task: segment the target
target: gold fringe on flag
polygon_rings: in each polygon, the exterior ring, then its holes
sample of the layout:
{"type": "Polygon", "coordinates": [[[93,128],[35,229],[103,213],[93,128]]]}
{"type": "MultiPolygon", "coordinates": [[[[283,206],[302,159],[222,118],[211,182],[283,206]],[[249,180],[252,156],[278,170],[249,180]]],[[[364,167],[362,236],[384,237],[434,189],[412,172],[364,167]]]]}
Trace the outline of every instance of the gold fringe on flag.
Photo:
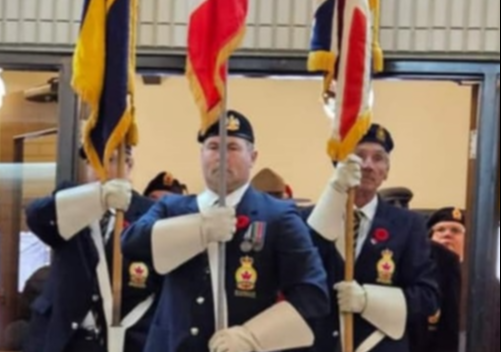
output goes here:
{"type": "MultiPolygon", "coordinates": [[[[72,60],[72,76],[71,85],[74,91],[84,103],[88,105],[90,113],[83,128],[83,136],[89,136],[91,131],[97,123],[100,101],[103,88],[106,62],[105,58],[106,42],[106,32],[107,2],[104,0],[89,0],[85,14],[82,17],[82,22],[78,39],[76,45],[72,60]]],[[[90,140],[84,137],[83,147],[90,163],[98,170],[97,174],[102,175],[104,171],[97,167],[101,165],[97,154],[90,140]]]]}
{"type": "Polygon", "coordinates": [[[136,69],[137,35],[137,28],[139,8],[139,4],[138,0],[131,0],[131,15],[130,38],[130,46],[129,69],[129,83],[128,81],[129,89],[129,103],[132,120],[128,133],[126,137],[126,142],[128,145],[135,146],[138,144],[139,140],[138,127],[137,127],[135,103],[135,93],[136,89],[135,87],[136,69]]]}
{"type": "Polygon", "coordinates": [[[308,57],[307,64],[307,70],[310,72],[316,72],[320,71],[324,72],[323,89],[323,94],[327,93],[330,89],[330,87],[335,75],[335,67],[337,58],[334,52],[324,51],[317,51],[315,52],[310,52],[308,57]]]}
{"type": "Polygon", "coordinates": [[[370,8],[373,13],[373,33],[372,44],[373,66],[373,71],[376,73],[381,73],[384,69],[384,55],[379,41],[380,19],[380,0],[369,0],[370,8]]]}
{"type": "Polygon", "coordinates": [[[90,0],[86,12],[83,17],[79,35],[76,45],[72,61],[72,68],[73,70],[71,83],[72,87],[81,100],[89,105],[92,115],[97,115],[103,86],[105,70],[106,27],[106,2],[103,0],[90,0]]]}
{"type": "MultiPolygon", "coordinates": [[[[135,77],[136,55],[136,34],[138,15],[138,0],[130,0],[129,44],[128,73],[128,87],[127,102],[125,110],[118,124],[113,131],[106,145],[104,153],[104,166],[107,170],[108,163],[116,149],[123,143],[133,146],[137,145],[138,141],[138,131],[135,119],[135,77]]],[[[111,0],[108,4],[112,4],[115,0],[111,0]]]]}
{"type": "Polygon", "coordinates": [[[369,109],[359,117],[356,123],[352,127],[346,136],[341,141],[334,138],[329,139],[327,143],[327,152],[332,161],[342,161],[346,159],[353,151],[356,147],[360,140],[364,137],[368,130],[370,126],[372,118],[372,111],[369,109]]]}
{"type": "Polygon", "coordinates": [[[186,69],[186,74],[192,94],[201,114],[201,125],[200,132],[201,134],[205,133],[210,126],[217,122],[224,107],[224,98],[226,94],[226,84],[221,78],[219,68],[226,64],[234,51],[239,47],[246,33],[246,27],[245,22],[239,29],[231,40],[220,50],[216,60],[216,69],[214,73],[214,79],[215,85],[220,95],[221,99],[215,106],[210,109],[200,82],[191,64],[190,60],[187,60],[186,69]]]}

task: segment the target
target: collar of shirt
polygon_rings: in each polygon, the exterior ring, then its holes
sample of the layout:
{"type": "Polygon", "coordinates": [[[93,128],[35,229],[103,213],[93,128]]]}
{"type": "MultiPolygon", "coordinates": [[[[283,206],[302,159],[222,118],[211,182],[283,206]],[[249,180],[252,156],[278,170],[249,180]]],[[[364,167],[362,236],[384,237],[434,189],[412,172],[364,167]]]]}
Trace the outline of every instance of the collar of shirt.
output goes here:
{"type": "MultiPolygon", "coordinates": [[[[207,189],[201,193],[197,197],[197,202],[200,210],[206,208],[210,207],[217,203],[220,198],[218,194],[209,189],[207,189]]],[[[242,186],[228,195],[226,197],[226,206],[236,207],[240,202],[250,185],[251,184],[247,183],[242,186]]]]}

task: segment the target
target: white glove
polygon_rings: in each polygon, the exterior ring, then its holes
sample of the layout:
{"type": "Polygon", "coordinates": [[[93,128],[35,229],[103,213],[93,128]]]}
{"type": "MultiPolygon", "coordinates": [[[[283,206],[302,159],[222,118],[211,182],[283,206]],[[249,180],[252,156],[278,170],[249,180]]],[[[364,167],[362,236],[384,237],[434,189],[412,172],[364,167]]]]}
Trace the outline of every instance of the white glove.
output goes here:
{"type": "Polygon", "coordinates": [[[345,313],[362,313],[365,309],[367,302],[367,296],[366,292],[363,287],[356,282],[341,282],[334,286],[334,288],[337,292],[338,304],[340,312],[345,313]]]}
{"type": "Polygon", "coordinates": [[[237,326],[217,332],[214,334],[209,343],[210,352],[256,352],[260,351],[254,338],[248,329],[241,326],[237,326]]]}
{"type": "Polygon", "coordinates": [[[237,221],[235,209],[232,207],[219,207],[215,208],[210,208],[201,212],[202,219],[201,230],[202,242],[206,245],[213,242],[226,242],[231,240],[236,230],[237,221]]]}
{"type": "Polygon", "coordinates": [[[102,185],[102,201],[104,209],[115,209],[125,211],[128,209],[131,202],[132,196],[132,186],[130,182],[125,180],[115,179],[107,182],[102,185]]]}
{"type": "Polygon", "coordinates": [[[359,186],[361,181],[362,174],[361,169],[361,165],[362,161],[361,158],[353,154],[348,156],[347,161],[338,164],[335,172],[333,177],[330,181],[332,187],[339,192],[345,193],[351,188],[359,186]]]}

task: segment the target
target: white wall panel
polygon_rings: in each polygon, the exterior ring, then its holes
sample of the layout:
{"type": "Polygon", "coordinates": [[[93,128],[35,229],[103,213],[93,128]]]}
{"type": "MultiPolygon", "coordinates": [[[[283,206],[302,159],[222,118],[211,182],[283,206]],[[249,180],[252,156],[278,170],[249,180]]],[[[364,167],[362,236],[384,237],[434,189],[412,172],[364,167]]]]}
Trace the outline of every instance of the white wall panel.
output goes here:
{"type": "MultiPolygon", "coordinates": [[[[417,55],[422,56],[439,54],[458,58],[462,56],[499,57],[500,47],[500,0],[382,0],[381,41],[383,47],[388,54],[406,56],[417,55]]],[[[49,48],[71,47],[77,35],[82,4],[83,0],[0,0],[0,45],[14,47],[24,46],[26,47],[37,46],[49,48]]],[[[248,29],[243,47],[248,50],[265,51],[275,50],[300,52],[308,49],[311,20],[316,0],[251,0],[248,21],[248,29]]],[[[197,0],[140,0],[141,7],[138,40],[140,48],[167,50],[185,48],[187,23],[191,8],[197,0]]]]}

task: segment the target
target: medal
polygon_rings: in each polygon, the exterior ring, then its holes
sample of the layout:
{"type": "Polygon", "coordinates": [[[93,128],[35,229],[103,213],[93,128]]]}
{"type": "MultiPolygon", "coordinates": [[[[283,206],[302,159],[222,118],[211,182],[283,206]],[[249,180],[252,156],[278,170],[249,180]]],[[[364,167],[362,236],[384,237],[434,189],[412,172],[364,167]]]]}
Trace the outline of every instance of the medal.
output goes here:
{"type": "Polygon", "coordinates": [[[265,235],[266,223],[262,222],[255,222],[252,227],[252,231],[253,247],[254,251],[258,252],[262,250],[264,246],[265,235]]]}
{"type": "Polygon", "coordinates": [[[245,253],[249,253],[252,250],[253,246],[251,242],[246,240],[245,240],[241,243],[240,247],[241,251],[245,253]]]}

